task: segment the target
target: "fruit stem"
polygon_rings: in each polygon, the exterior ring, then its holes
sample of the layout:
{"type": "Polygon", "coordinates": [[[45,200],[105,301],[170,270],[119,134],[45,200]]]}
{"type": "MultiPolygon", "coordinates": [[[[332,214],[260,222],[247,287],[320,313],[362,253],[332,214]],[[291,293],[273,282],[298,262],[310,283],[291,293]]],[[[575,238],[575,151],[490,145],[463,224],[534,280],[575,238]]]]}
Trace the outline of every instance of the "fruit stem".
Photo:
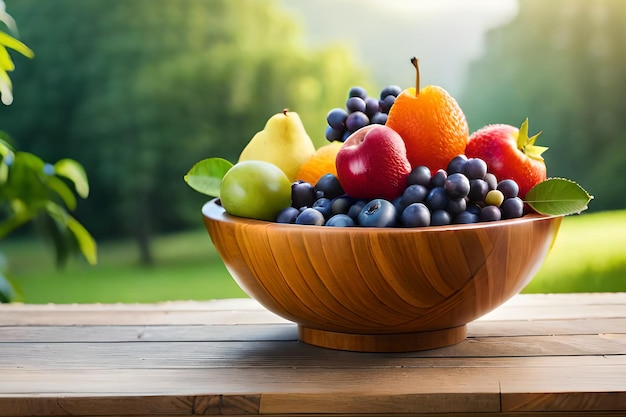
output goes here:
{"type": "Polygon", "coordinates": [[[283,114],[286,116],[289,110],[290,109],[284,108],[283,110],[283,114]]]}
{"type": "Polygon", "coordinates": [[[419,94],[420,88],[420,74],[419,69],[418,60],[416,57],[412,57],[411,60],[411,64],[415,67],[416,71],[416,79],[415,88],[416,88],[415,92],[416,96],[419,94]]]}

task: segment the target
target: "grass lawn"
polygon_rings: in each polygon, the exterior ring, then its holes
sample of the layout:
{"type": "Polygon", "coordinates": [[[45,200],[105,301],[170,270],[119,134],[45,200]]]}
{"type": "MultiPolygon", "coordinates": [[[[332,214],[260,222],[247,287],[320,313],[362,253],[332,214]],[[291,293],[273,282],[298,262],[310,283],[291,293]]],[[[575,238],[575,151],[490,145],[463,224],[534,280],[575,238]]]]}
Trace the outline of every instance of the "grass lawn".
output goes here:
{"type": "MultiPolygon", "coordinates": [[[[137,264],[138,254],[133,242],[102,242],[99,246],[99,265],[90,266],[79,260],[74,260],[64,269],[56,270],[50,250],[39,240],[25,239],[1,241],[0,250],[10,262],[10,274],[22,290],[24,303],[152,302],[174,300],[202,300],[245,296],[225,269],[205,230],[200,230],[158,237],[153,244],[157,263],[151,267],[143,267],[137,264]]],[[[554,246],[539,273],[524,291],[529,293],[603,291],[626,291],[626,211],[616,211],[565,217],[554,246]]]]}

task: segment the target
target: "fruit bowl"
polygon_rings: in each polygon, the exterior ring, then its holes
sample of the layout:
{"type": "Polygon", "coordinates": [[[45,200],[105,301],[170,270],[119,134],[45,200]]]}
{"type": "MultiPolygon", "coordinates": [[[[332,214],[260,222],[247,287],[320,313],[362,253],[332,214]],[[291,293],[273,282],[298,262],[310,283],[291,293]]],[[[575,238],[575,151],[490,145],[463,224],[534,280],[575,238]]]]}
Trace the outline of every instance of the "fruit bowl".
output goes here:
{"type": "Polygon", "coordinates": [[[376,352],[416,351],[441,347],[461,342],[466,338],[466,325],[497,307],[523,289],[538,271],[552,245],[562,220],[561,216],[526,215],[522,218],[485,223],[417,228],[382,228],[310,226],[274,223],[231,216],[214,199],[202,207],[205,226],[227,269],[242,289],[269,310],[298,324],[299,341],[318,346],[342,350],[376,352]]]}

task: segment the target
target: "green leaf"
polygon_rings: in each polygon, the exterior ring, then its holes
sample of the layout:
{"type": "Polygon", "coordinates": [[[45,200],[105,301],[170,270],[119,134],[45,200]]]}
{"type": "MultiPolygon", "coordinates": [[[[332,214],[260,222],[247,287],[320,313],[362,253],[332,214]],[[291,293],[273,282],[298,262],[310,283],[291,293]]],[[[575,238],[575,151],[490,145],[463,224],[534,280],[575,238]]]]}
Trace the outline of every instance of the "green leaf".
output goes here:
{"type": "Polygon", "coordinates": [[[73,182],[78,195],[83,198],[87,198],[89,193],[89,186],[87,176],[83,167],[83,166],[74,160],[70,159],[62,159],[55,163],[54,166],[55,174],[66,178],[73,182]]]}
{"type": "Polygon", "coordinates": [[[219,197],[219,192],[222,179],[226,173],[234,165],[227,160],[220,158],[209,158],[198,162],[194,165],[184,177],[184,179],[190,187],[199,192],[210,196],[219,197]]]}
{"type": "Polygon", "coordinates": [[[47,177],[46,180],[46,184],[49,188],[57,193],[61,197],[63,201],[70,211],[75,210],[77,202],[75,197],[72,191],[65,182],[60,179],[56,177],[47,177]]]}
{"type": "Polygon", "coordinates": [[[577,183],[571,180],[560,178],[549,178],[533,187],[526,195],[524,201],[540,214],[549,215],[564,215],[577,214],[587,209],[589,203],[593,197],[577,183]]]}
{"type": "Polygon", "coordinates": [[[72,232],[76,239],[80,250],[84,257],[91,265],[95,265],[97,262],[97,246],[94,239],[81,223],[71,216],[68,216],[67,221],[67,228],[72,232]]]}

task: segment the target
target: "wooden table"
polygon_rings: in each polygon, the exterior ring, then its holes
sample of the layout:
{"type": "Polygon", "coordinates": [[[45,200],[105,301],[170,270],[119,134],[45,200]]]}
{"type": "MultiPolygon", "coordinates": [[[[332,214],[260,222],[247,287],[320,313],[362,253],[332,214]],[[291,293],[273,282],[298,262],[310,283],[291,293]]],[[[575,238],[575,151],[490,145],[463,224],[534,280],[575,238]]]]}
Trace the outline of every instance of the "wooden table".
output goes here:
{"type": "Polygon", "coordinates": [[[551,416],[580,415],[606,416],[626,415],[626,293],[517,296],[495,311],[469,325],[469,339],[457,345],[430,351],[407,353],[356,353],[317,348],[297,341],[296,326],[274,315],[250,299],[134,305],[0,305],[0,416],[145,416],[149,415],[178,416],[194,414],[310,416],[315,415],[452,415],[460,417],[491,415],[534,416],[541,411],[551,416]]]}

